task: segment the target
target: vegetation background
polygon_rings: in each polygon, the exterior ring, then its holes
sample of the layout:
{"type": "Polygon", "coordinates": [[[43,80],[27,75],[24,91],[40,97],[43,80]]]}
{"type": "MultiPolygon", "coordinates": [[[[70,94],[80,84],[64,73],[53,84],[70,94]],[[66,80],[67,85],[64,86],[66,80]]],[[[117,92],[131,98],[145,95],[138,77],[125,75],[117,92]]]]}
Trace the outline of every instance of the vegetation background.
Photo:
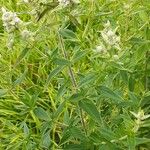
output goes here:
{"type": "Polygon", "coordinates": [[[150,0],[82,0],[78,3],[72,1],[66,5],[62,5],[58,1],[46,0],[26,0],[22,1],[16,0],[0,0],[0,6],[4,8],[1,14],[0,27],[0,130],[0,150],[74,150],[150,150],[150,72],[150,0]],[[17,21],[13,26],[13,31],[6,30],[4,22],[4,9],[17,15],[24,24],[18,27],[17,21]],[[107,41],[107,34],[102,35],[108,28],[113,37],[107,41]],[[117,41],[110,45],[113,40],[117,41]]]}

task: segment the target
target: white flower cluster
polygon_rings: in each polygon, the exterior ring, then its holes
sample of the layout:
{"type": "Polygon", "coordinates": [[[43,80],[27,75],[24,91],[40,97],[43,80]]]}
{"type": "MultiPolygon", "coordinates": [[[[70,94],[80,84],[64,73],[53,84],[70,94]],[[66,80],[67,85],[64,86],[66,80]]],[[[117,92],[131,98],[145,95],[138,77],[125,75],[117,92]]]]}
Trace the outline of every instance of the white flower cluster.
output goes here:
{"type": "Polygon", "coordinates": [[[9,11],[5,11],[7,10],[4,8],[2,8],[2,13],[3,13],[2,17],[3,25],[6,29],[8,33],[11,33],[12,32],[22,24],[22,20],[19,18],[18,18],[17,14],[9,11]]]}
{"type": "Polygon", "coordinates": [[[62,6],[68,6],[66,5],[70,4],[70,0],[58,0],[59,4],[62,6]]]}
{"type": "Polygon", "coordinates": [[[33,40],[33,33],[27,30],[26,27],[29,24],[24,22],[17,16],[18,15],[14,12],[8,11],[6,11],[6,9],[2,7],[2,13],[3,13],[2,17],[3,25],[8,33],[8,39],[7,46],[9,49],[13,49],[12,48],[14,44],[14,38],[15,34],[14,34],[16,29],[18,29],[20,31],[21,35],[24,40],[33,40]]]}
{"type": "Polygon", "coordinates": [[[118,54],[113,54],[112,56],[112,53],[108,51],[112,48],[115,48],[116,50],[120,50],[120,36],[116,35],[116,32],[117,28],[113,30],[109,21],[108,20],[106,24],[104,24],[104,28],[105,27],[101,32],[102,40],[104,41],[100,41],[100,42],[96,47],[94,50],[94,52],[96,52],[102,54],[102,56],[109,57],[110,57],[110,53],[114,62],[115,61],[119,62],[119,58],[118,54]]]}
{"type": "Polygon", "coordinates": [[[129,112],[136,118],[135,123],[135,125],[133,129],[134,132],[137,132],[141,125],[143,120],[144,120],[150,117],[150,114],[146,115],[145,115],[143,110],[140,110],[137,114],[131,111],[129,112]]]}
{"type": "Polygon", "coordinates": [[[81,2],[78,0],[58,0],[59,4],[60,5],[64,7],[68,5],[72,2],[77,4],[81,2]]]}
{"type": "Polygon", "coordinates": [[[104,25],[105,28],[101,31],[101,35],[104,41],[109,47],[113,47],[119,50],[120,50],[119,43],[120,45],[120,36],[116,35],[116,32],[117,28],[114,30],[112,29],[109,21],[104,25]]]}

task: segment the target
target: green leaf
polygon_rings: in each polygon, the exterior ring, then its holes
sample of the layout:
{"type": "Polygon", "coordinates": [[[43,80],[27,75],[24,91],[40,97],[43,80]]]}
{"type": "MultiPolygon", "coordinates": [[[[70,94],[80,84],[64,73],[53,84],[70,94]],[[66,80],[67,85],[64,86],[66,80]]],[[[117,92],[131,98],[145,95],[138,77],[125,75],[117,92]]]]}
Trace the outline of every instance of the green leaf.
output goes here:
{"type": "Polygon", "coordinates": [[[86,140],[79,143],[77,140],[78,143],[77,144],[75,143],[72,144],[71,142],[66,146],[65,146],[64,150],[94,150],[94,145],[92,145],[92,143],[88,140],[84,139],[86,140]]]}
{"type": "Polygon", "coordinates": [[[60,35],[64,38],[71,39],[76,39],[77,38],[74,32],[68,29],[62,29],[59,31],[60,35]]]}
{"type": "Polygon", "coordinates": [[[136,61],[135,59],[136,63],[135,61],[134,64],[137,64],[139,61],[144,59],[145,58],[145,54],[146,54],[148,48],[147,47],[144,43],[142,46],[141,46],[136,50],[135,57],[136,61]]]}
{"type": "Polygon", "coordinates": [[[85,56],[86,56],[87,52],[85,51],[79,51],[81,50],[77,51],[73,57],[72,62],[74,63],[80,60],[81,59],[85,56]]]}
{"type": "Polygon", "coordinates": [[[135,94],[135,93],[129,91],[129,97],[132,102],[134,105],[134,106],[138,106],[139,102],[140,104],[140,99],[138,99],[138,98],[135,94]]]}
{"type": "Polygon", "coordinates": [[[81,28],[81,25],[78,21],[75,16],[71,15],[71,13],[68,14],[69,16],[70,21],[74,24],[73,25],[79,28],[81,28]]]}
{"type": "Polygon", "coordinates": [[[148,107],[150,104],[150,91],[146,93],[145,92],[145,96],[144,94],[142,101],[141,102],[141,107],[143,107],[147,105],[148,107]]]}
{"type": "Polygon", "coordinates": [[[116,139],[117,137],[114,132],[110,129],[106,127],[104,128],[102,128],[99,133],[101,138],[103,138],[108,141],[110,142],[112,140],[116,139]]]}
{"type": "Polygon", "coordinates": [[[128,87],[131,92],[133,92],[135,87],[135,80],[131,75],[129,79],[128,87]]]}
{"type": "Polygon", "coordinates": [[[131,136],[129,137],[128,138],[128,146],[129,150],[135,150],[136,144],[135,137],[133,136],[134,137],[131,136]]]}
{"type": "Polygon", "coordinates": [[[41,146],[45,148],[49,149],[49,148],[51,144],[50,131],[51,130],[48,131],[42,136],[41,141],[41,146]]]}
{"type": "Polygon", "coordinates": [[[29,70],[25,70],[23,74],[15,81],[14,81],[12,86],[14,87],[20,84],[25,78],[28,71],[29,70]]]}
{"type": "Polygon", "coordinates": [[[65,125],[69,125],[70,123],[70,118],[69,113],[67,107],[64,112],[63,122],[65,125]]]}
{"type": "Polygon", "coordinates": [[[66,66],[71,65],[71,62],[65,59],[61,58],[54,58],[53,62],[58,65],[60,66],[63,65],[68,65],[66,66]]]}
{"type": "Polygon", "coordinates": [[[90,84],[90,86],[92,85],[89,83],[93,82],[92,83],[96,80],[96,75],[93,73],[91,73],[87,75],[79,81],[79,85],[78,85],[80,88],[86,85],[90,84]]]}
{"type": "Polygon", "coordinates": [[[104,142],[104,138],[100,135],[99,131],[95,131],[97,132],[92,132],[89,137],[92,142],[98,144],[100,144],[103,140],[104,142]]]}
{"type": "Polygon", "coordinates": [[[30,49],[30,48],[27,47],[23,49],[18,57],[14,66],[15,67],[22,61],[30,49]]]}
{"type": "Polygon", "coordinates": [[[128,85],[128,79],[129,81],[127,71],[121,70],[120,69],[120,74],[124,83],[127,85],[128,85]]]}
{"type": "Polygon", "coordinates": [[[73,137],[84,141],[86,138],[83,133],[80,129],[76,127],[73,127],[69,129],[71,133],[71,134],[73,137]]]}
{"type": "Polygon", "coordinates": [[[65,66],[64,65],[60,65],[62,66],[59,66],[56,68],[49,74],[47,79],[46,82],[45,88],[47,88],[52,78],[56,76],[57,74],[63,70],[65,66]]]}
{"type": "Polygon", "coordinates": [[[34,109],[34,113],[38,118],[42,120],[49,121],[51,120],[49,115],[48,114],[43,108],[39,107],[38,107],[34,109]]]}
{"type": "Polygon", "coordinates": [[[93,120],[99,123],[101,123],[101,119],[100,114],[95,105],[93,102],[87,99],[84,100],[80,101],[79,100],[79,105],[84,111],[88,113],[93,120]]]}
{"type": "Polygon", "coordinates": [[[117,69],[126,71],[131,72],[131,71],[123,67],[124,66],[115,62],[111,62],[110,65],[112,67],[117,69]]]}
{"type": "Polygon", "coordinates": [[[43,5],[45,5],[46,8],[39,14],[37,21],[41,20],[41,17],[42,19],[45,15],[47,13],[53,9],[58,6],[59,3],[57,2],[52,2],[48,4],[44,4],[44,2],[43,5]]]}
{"type": "Polygon", "coordinates": [[[23,103],[27,106],[31,108],[32,108],[35,102],[35,100],[31,99],[31,95],[26,91],[24,91],[24,96],[23,94],[22,98],[20,98],[23,103]]]}
{"type": "Polygon", "coordinates": [[[43,122],[41,126],[40,127],[40,132],[43,136],[49,129],[51,129],[53,125],[53,121],[51,120],[52,121],[43,122]]]}
{"type": "Polygon", "coordinates": [[[71,137],[71,132],[68,130],[64,132],[60,142],[59,144],[62,145],[69,141],[69,140],[71,137]]]}
{"type": "Polygon", "coordinates": [[[149,17],[146,11],[142,10],[144,11],[140,11],[139,13],[139,17],[143,20],[141,21],[147,22],[149,19],[149,17]]]}
{"type": "Polygon", "coordinates": [[[62,113],[66,104],[66,100],[62,102],[57,109],[53,116],[54,119],[57,119],[61,113],[62,113]]]}
{"type": "Polygon", "coordinates": [[[85,98],[85,93],[83,92],[78,92],[80,93],[76,93],[72,95],[69,99],[71,102],[77,102],[85,98]]]}
{"type": "Polygon", "coordinates": [[[145,144],[146,143],[150,143],[150,139],[148,138],[135,138],[136,145],[145,144]]]}
{"type": "Polygon", "coordinates": [[[4,96],[8,91],[7,89],[0,89],[0,97],[4,96]]]}
{"type": "Polygon", "coordinates": [[[102,144],[100,145],[98,150],[121,150],[122,149],[120,145],[119,147],[119,144],[111,143],[107,142],[106,144],[102,144]]]}
{"type": "Polygon", "coordinates": [[[149,42],[150,45],[150,27],[147,26],[145,33],[146,31],[146,38],[149,42]]]}
{"type": "Polygon", "coordinates": [[[103,86],[100,86],[98,90],[99,91],[100,91],[102,95],[113,100],[117,103],[119,103],[125,100],[121,97],[121,96],[117,94],[107,87],[103,86]]]}
{"type": "Polygon", "coordinates": [[[65,95],[64,94],[67,90],[67,86],[69,85],[69,81],[68,80],[58,89],[57,98],[58,100],[61,96],[65,95]]]}
{"type": "Polygon", "coordinates": [[[143,44],[150,43],[150,41],[140,38],[134,37],[133,36],[130,40],[131,43],[134,44],[143,44]]]}
{"type": "Polygon", "coordinates": [[[24,121],[23,126],[23,128],[25,136],[27,137],[29,134],[29,129],[26,123],[24,121]]]}
{"type": "Polygon", "coordinates": [[[66,146],[63,150],[89,150],[89,146],[90,147],[89,143],[84,144],[80,143],[82,144],[70,144],[66,146]]]}

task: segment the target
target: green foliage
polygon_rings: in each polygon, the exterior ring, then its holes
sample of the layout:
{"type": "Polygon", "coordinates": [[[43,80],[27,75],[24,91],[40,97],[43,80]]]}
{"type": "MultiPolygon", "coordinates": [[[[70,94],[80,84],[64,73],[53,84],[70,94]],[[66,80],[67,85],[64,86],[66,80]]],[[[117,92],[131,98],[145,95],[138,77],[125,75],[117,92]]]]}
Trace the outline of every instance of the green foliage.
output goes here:
{"type": "Polygon", "coordinates": [[[21,19],[23,24],[17,26],[18,22],[13,23],[12,18],[4,20],[5,16],[1,13],[2,19],[0,22],[0,114],[0,150],[95,150],[150,150],[150,49],[150,5],[149,0],[82,0],[78,3],[72,1],[67,5],[61,6],[57,0],[31,0],[27,3],[22,0],[0,0],[0,6],[4,7],[7,11],[16,12],[16,15],[21,19]],[[13,27],[13,31],[7,32],[6,27],[13,27]]]}

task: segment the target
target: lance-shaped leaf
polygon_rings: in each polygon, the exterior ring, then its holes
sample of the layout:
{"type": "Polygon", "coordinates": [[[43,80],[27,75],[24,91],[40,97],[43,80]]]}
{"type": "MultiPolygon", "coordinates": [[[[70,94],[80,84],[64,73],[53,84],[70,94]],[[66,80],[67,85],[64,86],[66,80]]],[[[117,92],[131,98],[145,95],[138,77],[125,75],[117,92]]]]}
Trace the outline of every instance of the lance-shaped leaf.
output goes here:
{"type": "Polygon", "coordinates": [[[60,65],[62,66],[59,66],[49,73],[51,74],[48,75],[48,79],[47,77],[45,88],[47,88],[52,78],[55,76],[64,69],[65,65],[60,65]]]}
{"type": "Polygon", "coordinates": [[[79,106],[86,112],[90,115],[93,120],[99,123],[101,122],[101,119],[99,111],[98,112],[97,108],[93,102],[87,99],[80,101],[79,102],[79,106]]]}
{"type": "Polygon", "coordinates": [[[124,99],[119,95],[107,87],[103,86],[100,86],[98,90],[100,93],[101,91],[101,93],[103,96],[111,99],[115,101],[113,102],[119,103],[124,101],[124,99]]]}
{"type": "Polygon", "coordinates": [[[17,59],[15,64],[14,65],[15,68],[24,58],[30,49],[30,48],[27,47],[23,49],[17,59]]]}

